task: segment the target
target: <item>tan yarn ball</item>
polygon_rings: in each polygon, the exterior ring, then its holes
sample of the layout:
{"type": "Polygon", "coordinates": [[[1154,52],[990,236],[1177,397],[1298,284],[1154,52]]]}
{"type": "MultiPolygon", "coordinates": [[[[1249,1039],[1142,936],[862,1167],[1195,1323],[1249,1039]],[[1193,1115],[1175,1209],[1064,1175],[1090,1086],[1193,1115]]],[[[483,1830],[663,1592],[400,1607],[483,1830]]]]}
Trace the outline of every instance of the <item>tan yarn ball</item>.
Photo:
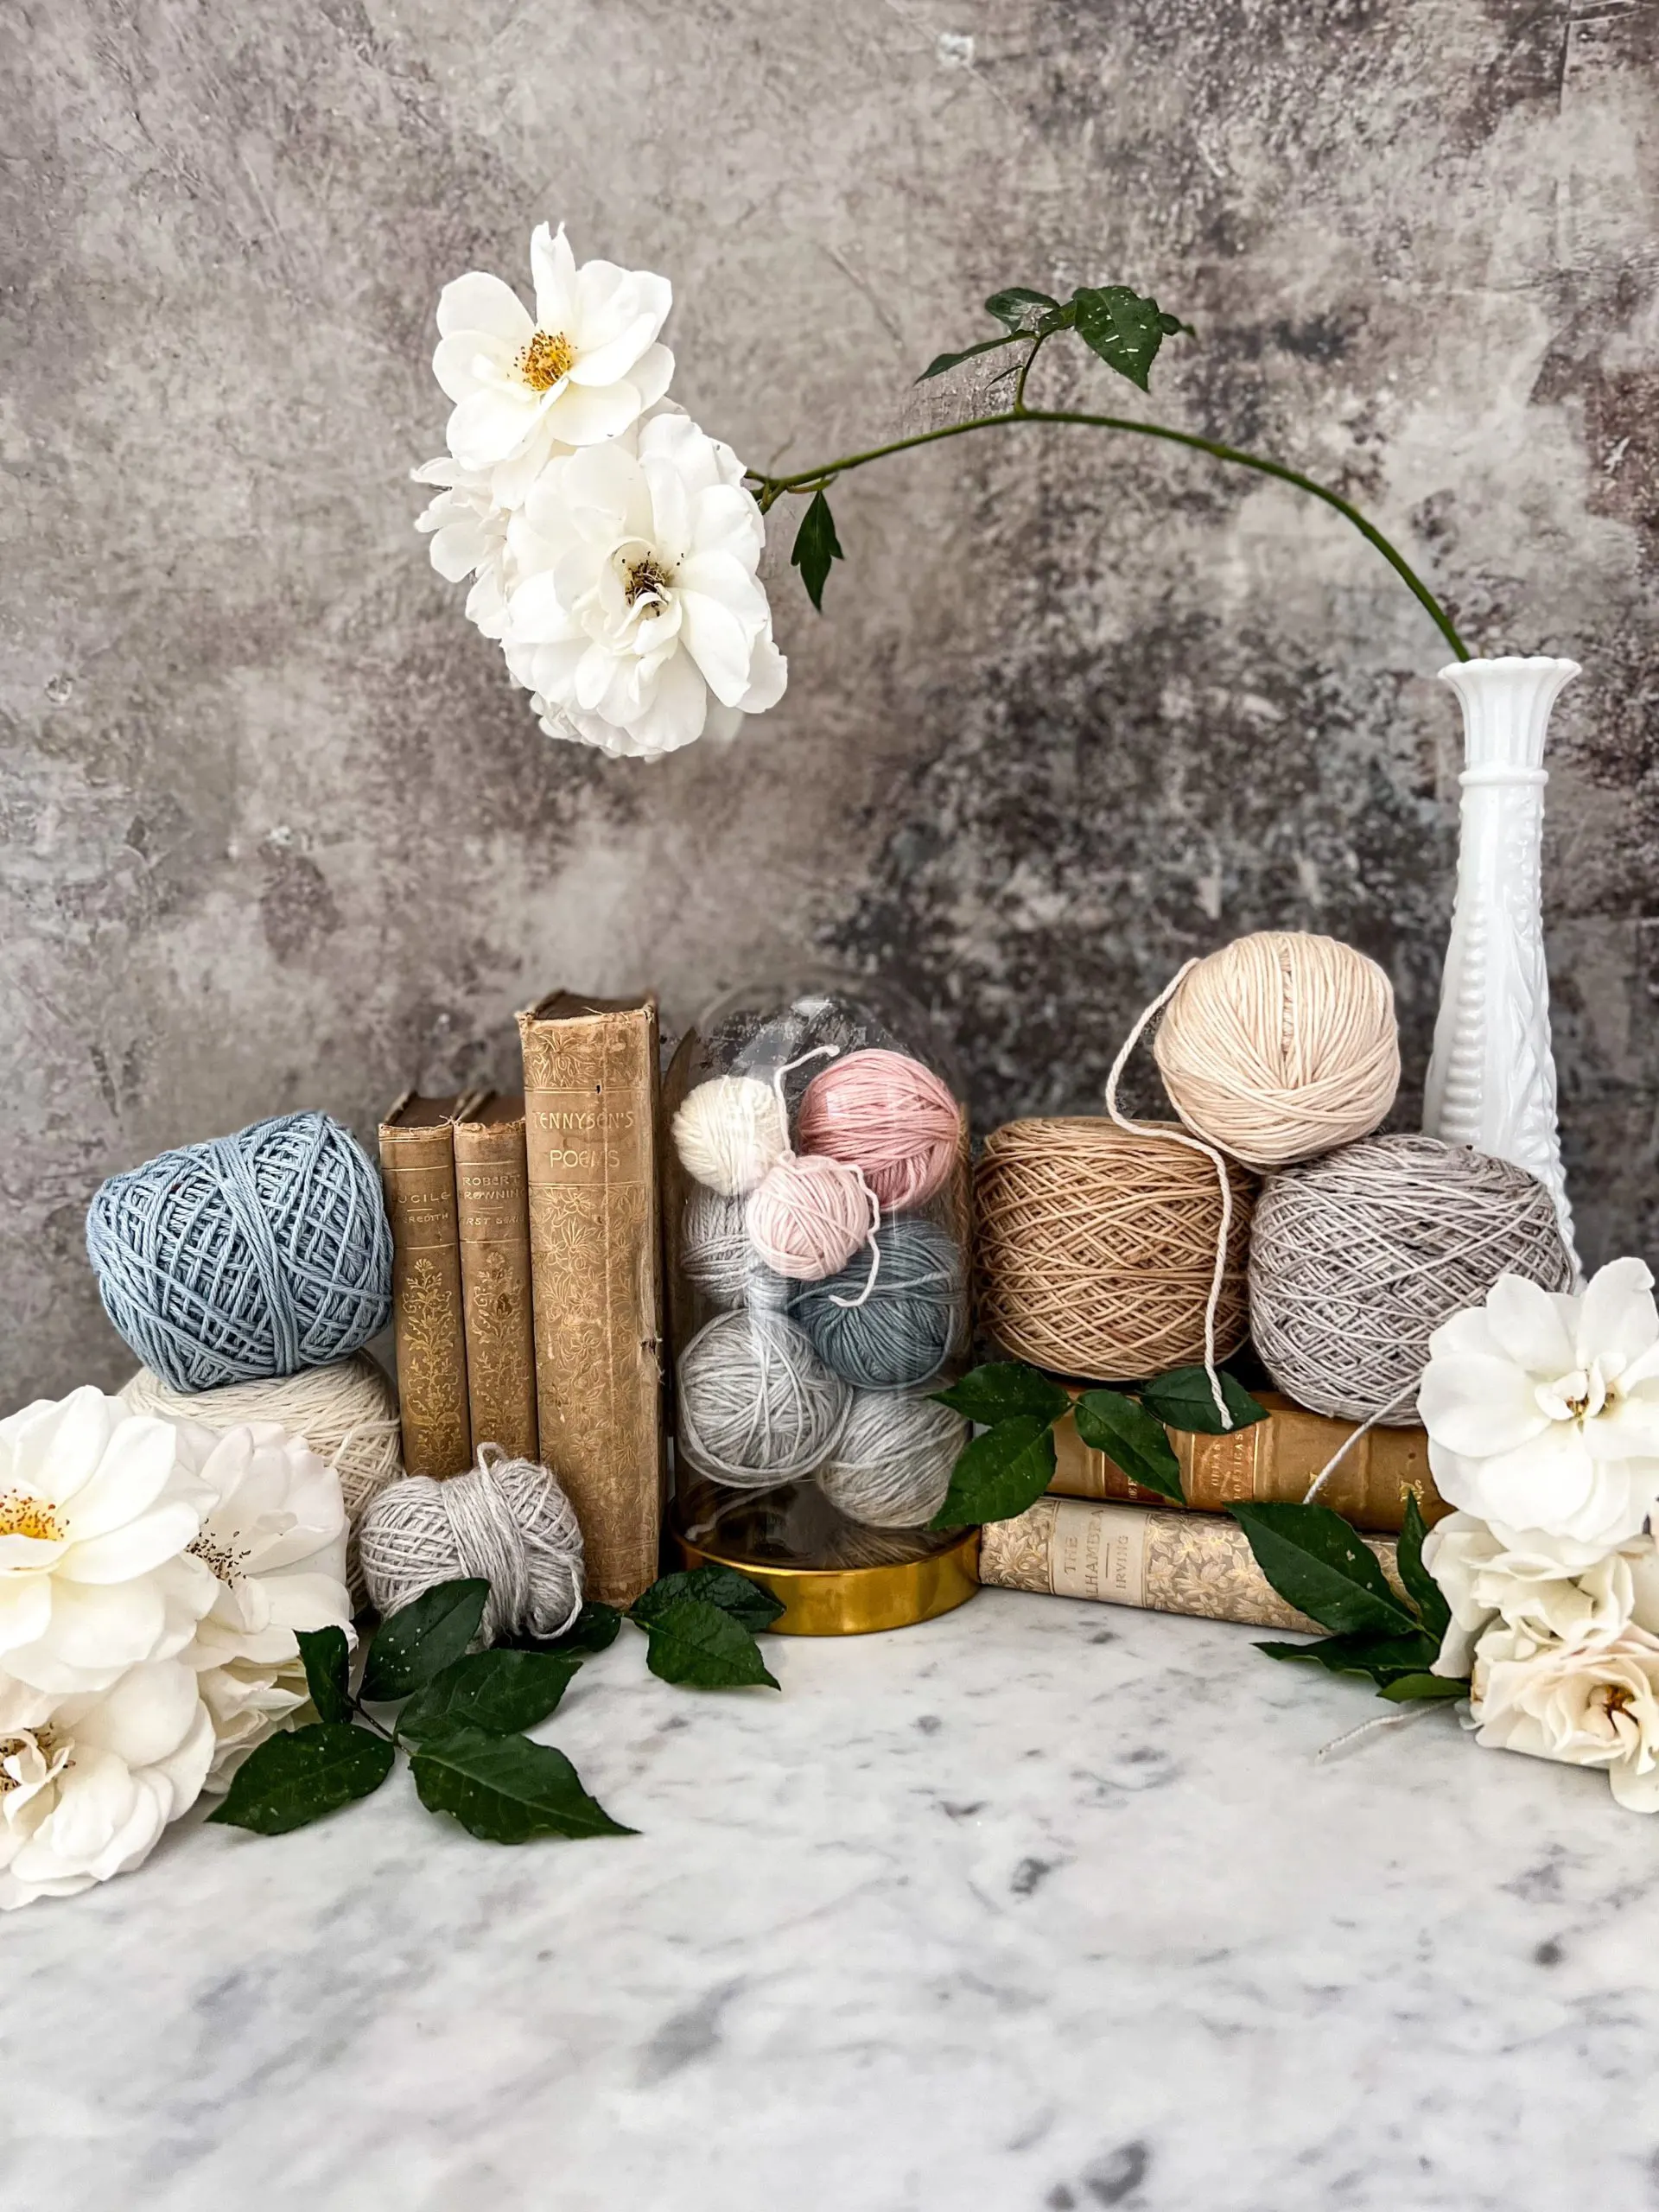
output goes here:
{"type": "MultiPolygon", "coordinates": [[[[976,1276],[981,1323],[1005,1351],[1062,1374],[1103,1382],[1140,1380],[1204,1359],[1205,1307],[1212,1285],[1223,1209],[1213,1162],[1183,1144],[1126,1132],[1104,1117],[1032,1117],[1007,1123],[988,1136],[975,1173],[976,1276]]],[[[1230,1167],[1233,1216],[1216,1327],[1216,1357],[1225,1359],[1243,1344],[1247,1330],[1246,1269],[1254,1178],[1230,1167]]]]}
{"type": "Polygon", "coordinates": [[[196,1421],[221,1433],[245,1423],[271,1421],[303,1440],[338,1476],[350,1525],[346,1579],[354,1611],[367,1602],[359,1555],[359,1523],[372,1499],[403,1476],[397,1402],[394,1389],[382,1369],[365,1353],[359,1353],[347,1359],[301,1370],[290,1376],[228,1384],[195,1394],[175,1391],[149,1368],[141,1368],[121,1389],[121,1399],[132,1411],[196,1421]]]}
{"type": "Polygon", "coordinates": [[[1399,1088],[1401,1065],[1392,984],[1382,967],[1356,949],[1327,937],[1301,932],[1263,931],[1242,938],[1199,961],[1176,987],[1153,1042],[1155,1057],[1171,1101],[1186,1127],[1250,1166],[1267,1170],[1306,1159],[1370,1134],[1385,1119],[1399,1088]]]}

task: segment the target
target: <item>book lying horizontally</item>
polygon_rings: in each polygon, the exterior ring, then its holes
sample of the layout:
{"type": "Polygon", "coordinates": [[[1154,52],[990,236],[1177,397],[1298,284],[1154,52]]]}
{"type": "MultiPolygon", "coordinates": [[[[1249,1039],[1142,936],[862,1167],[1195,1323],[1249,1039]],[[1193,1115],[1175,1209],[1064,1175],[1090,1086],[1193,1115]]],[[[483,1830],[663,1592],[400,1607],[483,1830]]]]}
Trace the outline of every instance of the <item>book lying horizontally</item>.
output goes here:
{"type": "Polygon", "coordinates": [[[468,1110],[480,1093],[426,1098],[410,1091],[399,1097],[379,1126],[379,1145],[385,1203],[392,1236],[394,1330],[404,1472],[438,1479],[465,1471],[472,1462],[452,1123],[458,1111],[468,1110]]]}
{"type": "MultiPolygon", "coordinates": [[[[1168,1438],[1179,1460],[1186,1507],[1215,1512],[1239,1502],[1298,1503],[1359,1425],[1310,1413],[1276,1392],[1256,1393],[1268,1417],[1220,1435],[1170,1429],[1168,1438]]],[[[1351,1444],[1319,1491],[1319,1499],[1360,1529],[1397,1535],[1402,1524],[1407,1497],[1415,1492],[1424,1521],[1431,1525],[1450,1510],[1435,1487],[1428,1465],[1427,1434],[1416,1427],[1371,1428],[1351,1444]]],[[[1169,1510],[1173,1503],[1138,1485],[1103,1452],[1084,1444],[1070,1414],[1055,1424],[1056,1471],[1049,1488],[1052,1495],[1131,1503],[1169,1510]]]]}
{"type": "Polygon", "coordinates": [[[485,1096],[455,1118],[453,1136],[468,1397],[473,1448],[492,1442],[512,1459],[539,1459],[524,1108],[522,1097],[497,1093],[485,1096]]]}
{"type": "MultiPolygon", "coordinates": [[[[1175,1509],[1160,1501],[1159,1509],[1048,1496],[1014,1519],[988,1524],[982,1529],[978,1579],[984,1585],[1119,1604],[1138,1608],[1321,1635],[1319,1625],[1279,1597],[1257,1566],[1243,1529],[1230,1516],[1175,1509]]],[[[1391,1581],[1396,1580],[1395,1544],[1387,1538],[1365,1539],[1391,1581]]]]}

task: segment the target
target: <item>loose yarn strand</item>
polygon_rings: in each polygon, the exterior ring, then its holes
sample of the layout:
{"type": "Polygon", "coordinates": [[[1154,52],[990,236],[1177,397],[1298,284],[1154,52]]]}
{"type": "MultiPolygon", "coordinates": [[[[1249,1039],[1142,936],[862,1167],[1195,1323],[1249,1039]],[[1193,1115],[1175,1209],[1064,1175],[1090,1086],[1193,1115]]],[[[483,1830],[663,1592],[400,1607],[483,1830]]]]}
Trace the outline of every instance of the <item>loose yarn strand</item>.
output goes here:
{"type": "Polygon", "coordinates": [[[785,1080],[788,1075],[816,1058],[837,1057],[842,1049],[839,1045],[827,1044],[812,1048],[785,1063],[775,1071],[772,1078],[772,1084],[785,1119],[786,1152],[792,1156],[793,1147],[787,1143],[787,1105],[783,1087],[785,1080]]]}
{"type": "Polygon", "coordinates": [[[1372,1413],[1351,1432],[1312,1482],[1305,1494],[1302,1503],[1311,1504],[1316,1502],[1328,1478],[1332,1476],[1356,1442],[1397,1410],[1420,1386],[1414,1377],[1387,1402],[1372,1413]]]}
{"type": "Polygon", "coordinates": [[[861,1167],[855,1166],[860,1185],[869,1201],[873,1211],[868,1241],[871,1260],[869,1273],[864,1287],[855,1298],[846,1298],[836,1293],[830,1293],[831,1302],[844,1307],[861,1307],[867,1303],[875,1288],[881,1265],[881,1251],[879,1237],[881,1218],[881,1202],[869,1185],[861,1167]]]}
{"type": "Polygon", "coordinates": [[[1172,980],[1141,1014],[1113,1063],[1105,1088],[1105,1103],[1111,1120],[1128,1134],[1160,1138],[1205,1155],[1214,1166],[1219,1184],[1221,1215],[1211,1283],[1205,1311],[1205,1368],[1224,1432],[1230,1432],[1235,1425],[1221,1387],[1216,1357],[1217,1319],[1224,1281],[1226,1258],[1232,1223],[1232,1193],[1226,1164],[1219,1151],[1201,1139],[1165,1128],[1136,1122],[1120,1111],[1116,1095],[1119,1080],[1149,1022],[1167,1003],[1188,973],[1199,963],[1195,957],[1185,963],[1172,980]]]}
{"type": "Polygon", "coordinates": [[[1391,1713],[1370,1719],[1326,1743],[1314,1754],[1317,1764],[1348,1756],[1383,1732],[1389,1732],[1419,1722],[1437,1708],[1437,1700],[1424,1700],[1391,1713]]]}

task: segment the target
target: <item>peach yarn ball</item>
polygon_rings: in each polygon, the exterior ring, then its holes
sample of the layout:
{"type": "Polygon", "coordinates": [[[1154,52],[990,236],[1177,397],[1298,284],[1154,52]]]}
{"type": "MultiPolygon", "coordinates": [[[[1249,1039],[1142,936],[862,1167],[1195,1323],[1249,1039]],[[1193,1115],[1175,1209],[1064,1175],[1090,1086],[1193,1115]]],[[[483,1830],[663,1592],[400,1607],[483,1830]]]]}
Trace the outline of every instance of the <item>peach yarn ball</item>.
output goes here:
{"type": "Polygon", "coordinates": [[[897,1052],[871,1047],[837,1060],[814,1077],[804,1094],[798,1117],[798,1140],[806,1151],[858,1166],[883,1207],[893,1211],[923,1204],[944,1185],[953,1171],[961,1142],[961,1109],[948,1085],[921,1062],[897,1052]]]}
{"type": "Polygon", "coordinates": [[[1253,1169],[1271,1170],[1322,1154],[1372,1133],[1386,1117],[1398,1090],[1401,1065],[1392,984],[1381,966],[1351,946],[1322,935],[1265,931],[1244,937],[1197,962],[1175,988],[1154,1040],[1154,1055],[1170,1099],[1186,1128],[1253,1169]]]}
{"type": "Polygon", "coordinates": [[[779,1161],[750,1194],[745,1215],[750,1239],[760,1259],[777,1274],[798,1281],[816,1281],[838,1271],[872,1236],[874,1224],[871,1192],[855,1168],[822,1155],[791,1155],[779,1161]]]}

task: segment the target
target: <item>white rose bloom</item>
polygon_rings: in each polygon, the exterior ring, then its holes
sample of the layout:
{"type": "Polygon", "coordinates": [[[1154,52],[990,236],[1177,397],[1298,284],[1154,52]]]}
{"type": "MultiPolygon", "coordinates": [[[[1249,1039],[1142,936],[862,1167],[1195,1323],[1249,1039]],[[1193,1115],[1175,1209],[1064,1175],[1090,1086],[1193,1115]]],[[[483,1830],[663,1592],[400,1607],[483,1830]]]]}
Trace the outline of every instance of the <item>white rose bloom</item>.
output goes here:
{"type": "Polygon", "coordinates": [[[490,472],[497,503],[513,508],[547,460],[560,447],[588,447],[623,434],[666,391],[673,369],[672,354],[656,340],[671,305],[671,286],[662,276],[595,260],[577,267],[563,227],[553,236],[543,223],[532,232],[531,255],[537,305],[533,320],[510,287],[493,276],[474,270],[445,286],[436,315],[441,336],[432,365],[438,382],[454,405],[446,433],[451,453],[464,469],[490,472]]]}
{"type": "Polygon", "coordinates": [[[531,691],[550,735],[574,736],[615,757],[658,758],[704,735],[734,736],[746,715],[765,711],[784,694],[787,665],[772,640],[769,602],[757,576],[765,527],[735,455],[677,411],[663,411],[626,437],[551,461],[509,527],[509,541],[520,579],[511,595],[505,649],[512,674],[531,691]]]}
{"type": "Polygon", "coordinates": [[[466,470],[445,455],[412,472],[415,481],[442,486],[416,522],[416,531],[431,535],[429,551],[433,568],[450,583],[474,578],[464,611],[484,636],[499,641],[505,632],[509,571],[507,535],[509,511],[495,504],[486,473],[466,470]]]}
{"type": "Polygon", "coordinates": [[[1630,1810],[1659,1811],[1659,1637],[1633,1626],[1612,1640],[1536,1650],[1504,1629],[1489,1630],[1476,1651],[1471,1713],[1482,1745],[1570,1764],[1606,1768],[1615,1799],[1630,1810]]]}
{"type": "Polygon", "coordinates": [[[1659,1627],[1659,1617],[1652,1617],[1654,1541],[1645,1535],[1611,1552],[1587,1568],[1566,1564],[1547,1541],[1536,1538],[1529,1548],[1510,1549],[1484,1522],[1456,1511],[1438,1522],[1424,1540],[1423,1560],[1446,1599],[1452,1617],[1433,1671],[1455,1678],[1468,1675],[1478,1639],[1497,1621],[1515,1634],[1516,1656],[1554,1643],[1573,1644],[1613,1639],[1632,1623],[1659,1627]],[[1638,1603],[1636,1568],[1647,1567],[1642,1587],[1646,1605],[1638,1603]]]}
{"type": "Polygon", "coordinates": [[[197,1428],[202,1478],[217,1494],[192,1548],[215,1578],[214,1599],[182,1657],[196,1671],[218,1741],[209,1786],[224,1786],[245,1753],[305,1702],[308,1694],[295,1630],[339,1625],[350,1635],[351,1610],[345,1577],[348,1522],[337,1475],[303,1443],[273,1423],[255,1423],[214,1436],[197,1428]]]}
{"type": "Polygon", "coordinates": [[[104,1690],[58,1697],[0,1675],[0,1910],[14,1909],[42,1896],[68,1896],[137,1866],[148,1856],[166,1826],[196,1801],[214,1747],[213,1726],[190,1668],[171,1660],[135,1665],[104,1690]]]}
{"type": "Polygon", "coordinates": [[[1640,1532],[1659,1497],[1659,1321],[1649,1268],[1638,1259],[1622,1259],[1602,1268],[1580,1295],[1553,1294],[1513,1274],[1501,1275],[1482,1306],[1459,1313],[1433,1333],[1418,1402],[1436,1482],[1446,1501],[1489,1522],[1510,1550],[1552,1550],[1568,1567],[1584,1567],[1640,1532]]]}
{"type": "Polygon", "coordinates": [[[86,1386],[59,1402],[39,1401],[0,1421],[0,1669],[37,1690],[61,1694],[105,1689],[130,1665],[177,1655],[214,1599],[212,1576],[187,1554],[213,1493],[199,1480],[175,1423],[151,1416],[130,1414],[120,1401],[86,1386]]]}

